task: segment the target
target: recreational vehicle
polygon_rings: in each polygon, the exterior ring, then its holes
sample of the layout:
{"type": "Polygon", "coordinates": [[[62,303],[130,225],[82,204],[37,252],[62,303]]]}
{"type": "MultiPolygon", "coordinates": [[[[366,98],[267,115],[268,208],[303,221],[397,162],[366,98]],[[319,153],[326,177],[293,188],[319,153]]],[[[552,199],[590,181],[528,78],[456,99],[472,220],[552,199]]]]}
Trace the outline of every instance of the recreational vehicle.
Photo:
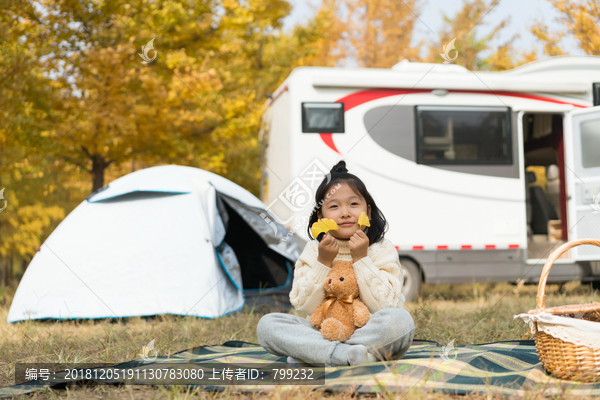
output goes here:
{"type": "MultiPolygon", "coordinates": [[[[260,136],[262,147],[261,200],[268,205],[269,215],[262,216],[266,223],[276,218],[302,246],[309,239],[306,222],[315,204],[314,193],[322,178],[339,159],[346,160],[349,171],[362,178],[390,225],[386,237],[394,243],[405,273],[405,295],[411,299],[424,283],[437,283],[482,281],[537,282],[547,256],[563,242],[583,238],[600,238],[600,56],[546,58],[503,72],[470,71],[458,65],[401,62],[390,69],[360,69],[301,67],[294,70],[267,101],[260,136]]],[[[548,281],[558,283],[574,280],[591,283],[596,288],[600,283],[600,248],[586,245],[572,249],[556,261],[548,281]]]]}

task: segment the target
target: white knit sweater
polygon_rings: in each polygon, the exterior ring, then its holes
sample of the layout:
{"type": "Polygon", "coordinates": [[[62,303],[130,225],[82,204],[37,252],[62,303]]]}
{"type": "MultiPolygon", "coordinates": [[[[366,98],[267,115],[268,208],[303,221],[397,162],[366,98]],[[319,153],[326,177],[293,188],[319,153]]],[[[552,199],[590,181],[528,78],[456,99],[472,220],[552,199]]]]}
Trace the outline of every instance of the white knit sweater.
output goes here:
{"type": "MultiPolygon", "coordinates": [[[[367,256],[353,264],[359,287],[360,297],[371,313],[387,308],[404,308],[405,297],[402,293],[403,275],[397,251],[389,239],[384,238],[379,242],[369,245],[367,256]]],[[[312,314],[325,298],[323,283],[331,268],[317,261],[319,241],[311,240],[306,246],[295,265],[294,276],[290,298],[291,303],[297,310],[312,314]]],[[[333,239],[338,240],[339,250],[338,254],[334,260],[345,260],[352,261],[348,240],[333,239]]]]}

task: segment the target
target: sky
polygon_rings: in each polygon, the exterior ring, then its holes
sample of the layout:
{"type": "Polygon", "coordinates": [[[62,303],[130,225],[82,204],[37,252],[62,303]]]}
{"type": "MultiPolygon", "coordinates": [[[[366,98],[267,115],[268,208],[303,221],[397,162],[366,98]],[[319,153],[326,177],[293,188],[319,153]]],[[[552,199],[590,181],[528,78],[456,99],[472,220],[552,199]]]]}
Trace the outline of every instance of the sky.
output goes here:
{"type": "MultiPolygon", "coordinates": [[[[516,34],[520,34],[520,38],[514,41],[514,46],[519,50],[528,51],[534,47],[538,49],[538,57],[543,58],[542,47],[527,29],[536,20],[541,20],[545,22],[551,31],[565,29],[555,21],[558,14],[547,0],[502,0],[486,14],[480,24],[479,36],[488,33],[505,18],[510,17],[510,21],[507,25],[490,44],[493,49],[508,40],[516,34]]],[[[436,39],[443,24],[442,12],[451,18],[458,12],[463,4],[463,0],[424,0],[419,18],[415,26],[415,34],[412,42],[417,42],[422,39],[432,41],[436,39]]],[[[291,29],[295,24],[306,22],[314,12],[314,8],[320,4],[320,0],[287,0],[294,6],[291,13],[284,21],[284,29],[291,29]]],[[[560,43],[570,55],[584,55],[585,53],[577,48],[576,41],[571,37],[565,37],[560,43]]],[[[489,54],[482,53],[482,57],[489,54]]]]}

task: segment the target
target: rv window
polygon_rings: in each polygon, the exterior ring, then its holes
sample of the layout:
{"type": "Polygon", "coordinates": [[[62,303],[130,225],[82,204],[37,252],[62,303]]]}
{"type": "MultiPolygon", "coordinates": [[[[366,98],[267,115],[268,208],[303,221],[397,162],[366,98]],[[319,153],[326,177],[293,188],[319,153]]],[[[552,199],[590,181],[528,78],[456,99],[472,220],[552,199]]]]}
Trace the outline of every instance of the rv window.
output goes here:
{"type": "Polygon", "coordinates": [[[582,155],[581,153],[582,166],[585,168],[594,168],[600,166],[600,120],[589,120],[581,123],[580,129],[581,131],[581,147],[582,155]]]}
{"type": "Polygon", "coordinates": [[[416,108],[417,120],[417,162],[421,164],[451,165],[468,164],[512,164],[511,135],[510,110],[505,107],[432,107],[420,106],[416,108]]]}
{"type": "Polygon", "coordinates": [[[302,103],[302,131],[305,133],[344,133],[344,103],[302,103]]]}
{"type": "Polygon", "coordinates": [[[593,83],[593,105],[596,106],[600,105],[600,83],[593,83]]]}

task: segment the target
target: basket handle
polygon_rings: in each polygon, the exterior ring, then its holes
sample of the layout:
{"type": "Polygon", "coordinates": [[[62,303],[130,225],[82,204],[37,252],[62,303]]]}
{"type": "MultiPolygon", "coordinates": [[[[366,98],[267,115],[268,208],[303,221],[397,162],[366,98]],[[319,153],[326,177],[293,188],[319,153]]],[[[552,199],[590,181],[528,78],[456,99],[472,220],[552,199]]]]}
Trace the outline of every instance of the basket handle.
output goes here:
{"type": "Polygon", "coordinates": [[[564,253],[570,249],[577,246],[586,244],[593,245],[600,247],[600,240],[592,239],[580,239],[571,241],[564,244],[550,254],[543,268],[538,287],[538,291],[536,299],[536,313],[543,312],[545,309],[545,289],[548,276],[553,263],[564,253]]]}

